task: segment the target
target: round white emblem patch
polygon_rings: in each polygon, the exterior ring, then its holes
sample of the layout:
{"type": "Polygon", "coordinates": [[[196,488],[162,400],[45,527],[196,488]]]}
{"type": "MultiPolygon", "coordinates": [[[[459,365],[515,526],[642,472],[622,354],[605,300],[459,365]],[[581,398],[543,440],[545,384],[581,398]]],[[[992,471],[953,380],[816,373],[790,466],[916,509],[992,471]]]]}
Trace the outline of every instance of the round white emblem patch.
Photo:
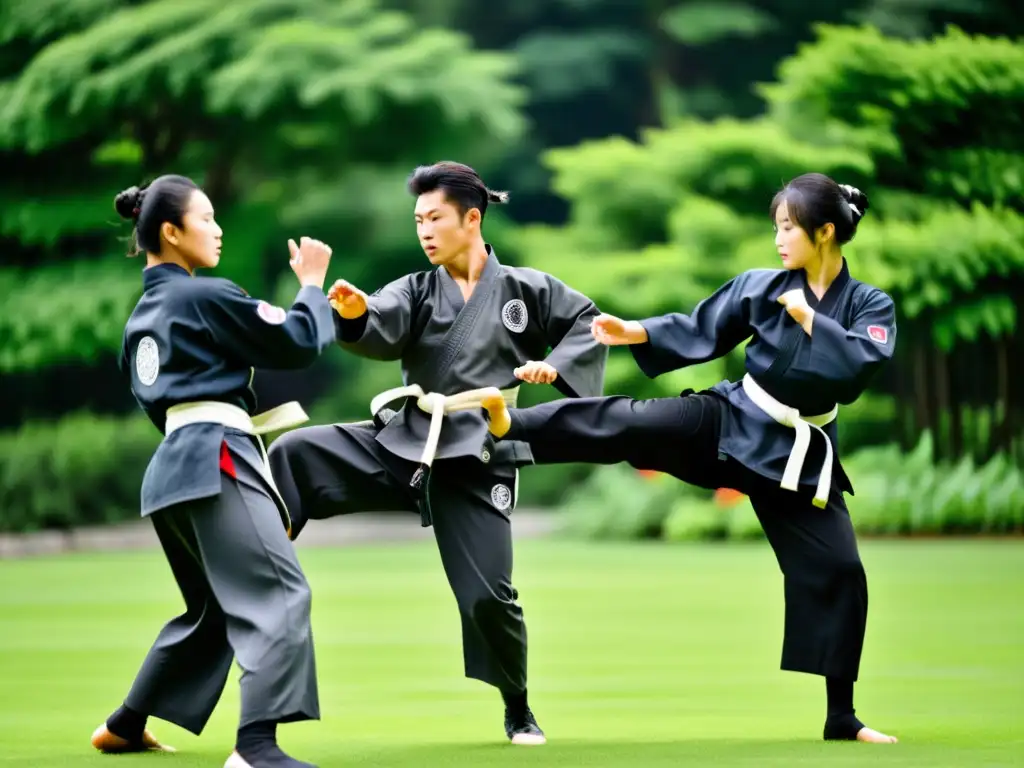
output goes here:
{"type": "Polygon", "coordinates": [[[491,491],[491,496],[492,502],[497,509],[502,511],[506,510],[510,507],[512,500],[512,492],[505,484],[496,484],[491,491]]]}
{"type": "Polygon", "coordinates": [[[265,301],[260,301],[257,306],[257,312],[261,319],[269,324],[276,325],[280,325],[285,322],[287,315],[286,311],[282,308],[270,304],[265,301]]]}
{"type": "Polygon", "coordinates": [[[528,323],[528,316],[527,309],[523,301],[519,299],[511,299],[502,307],[502,320],[507,329],[516,333],[520,333],[524,331],[528,323]]]}
{"type": "Polygon", "coordinates": [[[142,338],[136,349],[135,361],[136,373],[141,384],[145,386],[151,386],[158,378],[160,365],[159,352],[156,342],[152,337],[147,336],[142,338]]]}

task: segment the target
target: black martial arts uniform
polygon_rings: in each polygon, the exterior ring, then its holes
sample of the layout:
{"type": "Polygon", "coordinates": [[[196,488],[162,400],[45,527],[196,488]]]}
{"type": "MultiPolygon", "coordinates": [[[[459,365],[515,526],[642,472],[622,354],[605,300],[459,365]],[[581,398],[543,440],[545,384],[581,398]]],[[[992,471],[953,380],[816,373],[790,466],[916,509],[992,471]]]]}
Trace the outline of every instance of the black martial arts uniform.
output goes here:
{"type": "Polygon", "coordinates": [[[310,618],[310,591],[288,536],[289,515],[272,482],[259,433],[303,420],[301,410],[293,403],[254,418],[255,396],[250,386],[255,368],[297,368],[309,365],[334,342],[333,312],[321,288],[304,287],[288,311],[251,298],[226,279],[191,277],[185,269],[167,263],[143,271],[144,292],[125,327],[121,360],[137,402],[165,437],[149,463],[142,486],[142,515],[151,518],[185,603],[185,612],[164,626],[143,664],[124,704],[132,711],[164,719],[199,735],[212,714],[236,656],[242,671],[240,728],[256,723],[320,719],[310,618]]]}
{"type": "Polygon", "coordinates": [[[893,356],[896,334],[894,305],[889,295],[851,278],[845,260],[841,272],[819,302],[807,285],[805,271],[753,270],[736,277],[696,307],[691,315],[673,314],[642,321],[649,341],[630,347],[637,363],[649,377],[718,358],[748,338],[745,381],[720,383],[707,392],[644,401],[614,397],[559,401],[511,411],[511,427],[504,439],[530,442],[536,464],[578,462],[607,464],[626,462],[638,468],[663,471],[702,488],[732,487],[748,495],[784,575],[786,609],[782,669],[816,674],[850,683],[857,679],[865,630],[868,601],[867,585],[852,526],[841,492],[854,492],[835,452],[837,405],[854,402],[877,371],[893,356]],[[815,314],[810,337],[776,300],[781,294],[801,288],[815,314]],[[801,457],[800,434],[809,439],[809,450],[801,457]]]}
{"type": "MultiPolygon", "coordinates": [[[[361,511],[422,510],[424,525],[432,524],[445,571],[462,617],[465,674],[511,693],[526,690],[526,628],[512,581],[512,543],[509,517],[516,504],[518,468],[533,462],[528,445],[492,441],[480,406],[444,415],[429,490],[429,511],[409,486],[422,468],[432,420],[414,397],[389,418],[375,405],[376,423],[302,428],[276,439],[270,450],[271,468],[299,532],[305,521],[361,511]]],[[[559,372],[553,386],[569,397],[597,395],[602,391],[607,350],[592,339],[589,328],[598,311],[591,301],[551,276],[531,269],[503,267],[488,245],[489,258],[468,303],[446,268],[416,273],[390,283],[369,298],[367,313],[353,321],[335,317],[341,347],[377,361],[401,359],[404,383],[419,385],[425,392],[451,395],[484,387],[508,388],[507,399],[515,401],[515,368],[531,360],[545,360],[559,372]]]]}

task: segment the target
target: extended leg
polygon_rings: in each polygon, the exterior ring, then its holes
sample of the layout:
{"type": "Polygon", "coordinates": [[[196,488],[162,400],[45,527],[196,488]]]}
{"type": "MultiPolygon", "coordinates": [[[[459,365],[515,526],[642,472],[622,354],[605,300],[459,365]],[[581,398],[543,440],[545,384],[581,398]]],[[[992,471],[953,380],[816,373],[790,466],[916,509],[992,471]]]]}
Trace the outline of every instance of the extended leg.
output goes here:
{"type": "Polygon", "coordinates": [[[286,433],[275,440],[268,452],[268,458],[275,481],[292,518],[292,539],[296,538],[308,520],[363,511],[384,511],[413,510],[413,501],[400,488],[386,468],[386,453],[376,441],[372,428],[353,425],[329,425],[303,428],[286,433]]]}
{"type": "Polygon", "coordinates": [[[529,442],[536,464],[574,463],[612,464],[626,462],[637,468],[663,471],[701,485],[716,457],[717,439],[721,416],[721,403],[712,395],[692,394],[680,397],[639,400],[621,396],[556,400],[528,408],[506,410],[503,400],[488,399],[484,404],[489,413],[492,433],[504,439],[529,442]],[[503,433],[500,428],[503,423],[509,427],[503,433]]]}

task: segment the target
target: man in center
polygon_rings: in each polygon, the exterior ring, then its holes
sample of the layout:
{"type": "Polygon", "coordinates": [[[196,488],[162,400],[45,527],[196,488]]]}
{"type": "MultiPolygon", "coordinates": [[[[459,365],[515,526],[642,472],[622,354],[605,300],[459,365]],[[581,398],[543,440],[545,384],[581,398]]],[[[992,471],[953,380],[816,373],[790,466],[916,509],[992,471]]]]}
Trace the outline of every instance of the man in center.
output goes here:
{"type": "Polygon", "coordinates": [[[505,732],[512,744],[542,744],[546,742],[527,701],[527,634],[512,578],[513,553],[510,516],[517,503],[519,467],[533,463],[527,444],[492,440],[476,390],[499,387],[510,405],[515,405],[519,382],[550,383],[568,398],[602,395],[607,348],[594,340],[589,327],[599,312],[592,301],[545,272],[502,265],[480,230],[489,203],[506,203],[508,194],[490,191],[471,167],[446,161],[417,168],[408,180],[419,241],[434,269],[414,273],[389,283],[370,297],[344,280],[335,282],[328,294],[335,309],[336,338],[342,348],[372,360],[401,360],[404,386],[383,394],[372,402],[373,422],[302,428],[276,439],[268,455],[274,475],[290,513],[295,538],[308,520],[364,511],[419,510],[424,527],[432,525],[445,573],[456,599],[462,622],[465,675],[499,688],[505,704],[505,732]],[[384,407],[399,402],[396,412],[384,407]]]}

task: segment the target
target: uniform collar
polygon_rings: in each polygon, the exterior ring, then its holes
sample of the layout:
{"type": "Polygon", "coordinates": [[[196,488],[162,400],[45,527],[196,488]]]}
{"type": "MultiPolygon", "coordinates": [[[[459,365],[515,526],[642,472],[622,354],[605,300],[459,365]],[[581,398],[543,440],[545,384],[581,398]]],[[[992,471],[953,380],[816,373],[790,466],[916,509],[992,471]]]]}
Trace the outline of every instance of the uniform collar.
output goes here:
{"type": "Polygon", "coordinates": [[[841,271],[835,278],[820,300],[814,294],[808,285],[806,271],[800,270],[802,284],[806,298],[810,307],[816,311],[829,314],[836,303],[838,297],[842,295],[851,278],[847,262],[844,256],[842,263],[841,271]]]}
{"type": "MultiPolygon", "coordinates": [[[[501,266],[491,245],[484,243],[488,257],[480,276],[471,296],[471,300],[476,296],[499,275],[501,266]]],[[[461,290],[455,280],[444,266],[440,266],[438,271],[443,289],[451,302],[460,311],[467,303],[462,294],[461,290]]]]}
{"type": "Polygon", "coordinates": [[[182,279],[183,278],[187,279],[191,277],[188,271],[179,265],[168,263],[164,263],[145,268],[143,270],[143,287],[147,290],[170,280],[182,279]]]}

